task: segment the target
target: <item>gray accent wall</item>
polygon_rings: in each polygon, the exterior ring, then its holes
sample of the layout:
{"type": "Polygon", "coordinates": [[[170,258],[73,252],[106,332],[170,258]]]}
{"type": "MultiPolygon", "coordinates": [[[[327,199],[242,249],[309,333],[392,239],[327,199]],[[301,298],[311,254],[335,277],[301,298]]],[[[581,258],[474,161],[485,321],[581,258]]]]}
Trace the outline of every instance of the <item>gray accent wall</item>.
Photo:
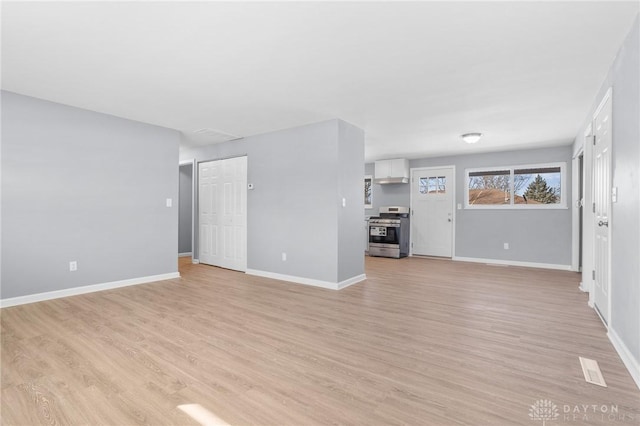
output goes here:
{"type": "Polygon", "coordinates": [[[200,162],[246,155],[248,159],[248,183],[254,183],[254,189],[247,192],[247,269],[334,283],[363,274],[362,241],[363,200],[362,196],[364,153],[364,136],[362,131],[338,119],[249,137],[240,140],[183,150],[180,155],[183,160],[194,158],[200,162]],[[351,224],[358,222],[358,230],[351,230],[351,224]],[[346,208],[342,207],[342,197],[346,198],[346,208]],[[287,253],[287,261],[282,261],[282,253],[287,253]]]}
{"type": "MultiPolygon", "coordinates": [[[[459,257],[548,264],[570,266],[571,262],[571,216],[570,201],[567,201],[567,208],[559,209],[461,209],[455,210],[455,250],[454,257],[459,257]],[[505,250],[503,244],[509,242],[510,250],[505,250]]],[[[551,148],[484,153],[480,154],[416,159],[410,161],[410,168],[449,166],[455,166],[456,196],[456,203],[464,206],[465,188],[465,169],[471,168],[543,163],[566,162],[565,196],[571,201],[571,145],[551,148]]],[[[410,206],[410,184],[395,184],[385,185],[373,184],[373,209],[365,211],[367,215],[376,215],[380,206],[391,205],[410,206]]],[[[365,174],[373,174],[374,168],[373,164],[366,164],[365,174]]]]}
{"type": "Polygon", "coordinates": [[[608,73],[576,138],[576,147],[581,146],[584,132],[591,121],[597,107],[609,88],[612,88],[612,136],[612,186],[618,188],[618,202],[612,203],[611,220],[611,318],[609,326],[619,337],[635,359],[636,365],[640,365],[640,175],[640,40],[639,17],[636,21],[612,64],[608,73]]]}
{"type": "Polygon", "coordinates": [[[4,299],[78,287],[177,272],[178,211],[177,206],[179,133],[171,130],[3,91],[2,96],[2,242],[1,298],[4,299]],[[78,261],[78,271],[69,272],[69,261],[78,261]],[[166,208],[166,198],[174,199],[174,208],[166,208]]]}
{"type": "Polygon", "coordinates": [[[178,244],[178,253],[190,253],[192,250],[192,230],[193,216],[192,211],[193,191],[192,187],[193,179],[193,164],[186,164],[179,167],[179,221],[178,244]]]}

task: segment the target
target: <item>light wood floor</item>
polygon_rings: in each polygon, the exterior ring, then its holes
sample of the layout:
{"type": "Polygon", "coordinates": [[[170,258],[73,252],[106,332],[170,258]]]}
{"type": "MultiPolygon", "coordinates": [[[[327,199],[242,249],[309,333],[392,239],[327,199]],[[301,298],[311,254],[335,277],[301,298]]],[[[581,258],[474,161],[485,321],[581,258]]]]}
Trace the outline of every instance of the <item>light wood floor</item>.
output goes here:
{"type": "Polygon", "coordinates": [[[640,393],[605,335],[605,329],[587,303],[587,296],[578,290],[578,275],[573,273],[413,258],[402,259],[366,258],[367,280],[338,292],[251,276],[203,265],[192,265],[184,257],[180,262],[181,279],[173,280],[2,309],[1,412],[3,425],[68,424],[198,424],[177,406],[196,403],[230,425],[314,425],[319,424],[410,425],[542,425],[529,417],[531,405],[543,398],[557,405],[560,417],[551,424],[640,424],[640,393]],[[609,387],[603,388],[585,383],[577,356],[597,359],[609,387]],[[578,405],[617,405],[615,422],[591,411],[577,420],[564,418],[564,409],[578,405]]]}

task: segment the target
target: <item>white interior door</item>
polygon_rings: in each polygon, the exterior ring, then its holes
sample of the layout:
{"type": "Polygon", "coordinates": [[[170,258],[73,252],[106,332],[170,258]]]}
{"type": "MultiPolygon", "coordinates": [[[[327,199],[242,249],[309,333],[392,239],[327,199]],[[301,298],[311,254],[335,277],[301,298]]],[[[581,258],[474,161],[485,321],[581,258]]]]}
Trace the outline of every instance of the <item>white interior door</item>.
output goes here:
{"type": "Polygon", "coordinates": [[[453,203],[455,199],[454,188],[454,169],[450,167],[440,168],[413,169],[411,179],[411,232],[412,254],[445,257],[452,257],[453,237],[453,203]]]}
{"type": "Polygon", "coordinates": [[[612,116],[611,97],[609,96],[599,109],[594,118],[594,131],[595,141],[593,157],[593,191],[595,231],[594,252],[594,304],[604,322],[609,323],[610,290],[610,244],[611,172],[612,116]]]}
{"type": "Polygon", "coordinates": [[[198,168],[199,202],[199,262],[203,263],[241,271],[246,271],[246,227],[247,215],[246,211],[247,203],[247,156],[201,163],[198,168]]]}

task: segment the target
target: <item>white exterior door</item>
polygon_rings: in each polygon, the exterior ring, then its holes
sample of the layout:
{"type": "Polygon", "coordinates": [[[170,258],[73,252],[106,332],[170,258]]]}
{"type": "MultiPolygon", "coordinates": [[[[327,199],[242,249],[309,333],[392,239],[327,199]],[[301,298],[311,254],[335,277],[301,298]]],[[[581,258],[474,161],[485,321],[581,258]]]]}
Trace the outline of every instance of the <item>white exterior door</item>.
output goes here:
{"type": "Polygon", "coordinates": [[[246,271],[247,211],[247,156],[201,163],[198,168],[199,204],[199,259],[201,263],[242,271],[246,271]]]}
{"type": "Polygon", "coordinates": [[[594,118],[594,130],[595,142],[593,156],[593,193],[595,230],[594,253],[594,304],[604,322],[609,323],[610,289],[610,243],[611,175],[612,117],[611,97],[609,96],[599,109],[594,118]]]}
{"type": "Polygon", "coordinates": [[[412,254],[429,256],[452,257],[453,239],[453,203],[455,199],[454,188],[454,169],[451,167],[438,168],[413,169],[411,175],[411,234],[412,254]]]}

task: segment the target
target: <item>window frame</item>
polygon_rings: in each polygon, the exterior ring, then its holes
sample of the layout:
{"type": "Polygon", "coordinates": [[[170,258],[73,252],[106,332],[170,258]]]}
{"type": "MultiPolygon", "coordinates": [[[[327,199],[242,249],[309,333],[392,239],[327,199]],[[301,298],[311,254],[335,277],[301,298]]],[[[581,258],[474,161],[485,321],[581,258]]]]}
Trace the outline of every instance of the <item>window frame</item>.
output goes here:
{"type": "Polygon", "coordinates": [[[568,209],[567,196],[567,179],[566,181],[567,171],[566,162],[554,162],[552,163],[538,163],[500,166],[469,168],[465,168],[464,209],[476,209],[481,210],[492,209],[501,210],[505,209],[509,210],[528,209],[568,209]],[[521,169],[544,168],[557,168],[560,167],[560,203],[555,204],[514,204],[515,193],[514,188],[514,179],[515,171],[521,169]],[[484,204],[478,205],[469,203],[469,173],[504,171],[509,170],[510,182],[509,181],[510,190],[510,200],[509,204],[484,204]]]}
{"type": "Polygon", "coordinates": [[[366,186],[368,182],[369,183],[371,191],[371,196],[370,194],[369,200],[366,199],[366,195],[364,198],[364,208],[367,209],[372,209],[373,207],[373,176],[371,175],[366,175],[364,176],[363,185],[363,189],[366,190],[366,186]],[[367,204],[367,201],[371,202],[367,204]]]}
{"type": "Polygon", "coordinates": [[[436,174],[435,176],[431,176],[419,177],[418,186],[421,187],[421,180],[425,179],[427,180],[426,184],[427,192],[423,192],[419,191],[421,197],[431,197],[443,195],[447,193],[448,189],[448,184],[446,180],[446,176],[439,176],[436,174]],[[429,188],[431,188],[432,179],[436,180],[435,181],[435,191],[433,192],[429,191],[429,188]],[[445,179],[443,184],[440,183],[440,179],[445,179]],[[441,191],[441,187],[443,188],[441,191]]]}

